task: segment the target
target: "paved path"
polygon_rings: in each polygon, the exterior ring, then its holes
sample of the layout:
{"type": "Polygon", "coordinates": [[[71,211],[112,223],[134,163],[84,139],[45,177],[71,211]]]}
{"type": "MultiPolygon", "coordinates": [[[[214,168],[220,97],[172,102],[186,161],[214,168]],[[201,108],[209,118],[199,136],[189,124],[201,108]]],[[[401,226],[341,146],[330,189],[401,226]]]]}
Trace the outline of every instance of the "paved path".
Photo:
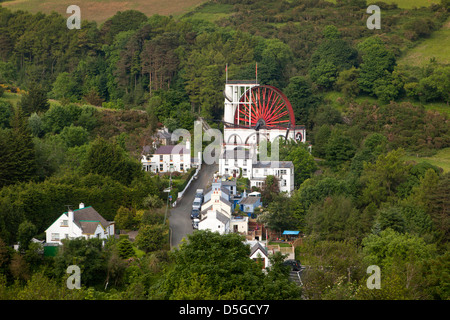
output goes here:
{"type": "Polygon", "coordinates": [[[171,248],[178,246],[182,239],[193,232],[192,222],[190,216],[192,208],[192,203],[197,189],[204,189],[206,192],[206,186],[212,181],[214,173],[218,170],[218,164],[208,165],[203,164],[201,169],[198,175],[198,179],[193,181],[185,193],[182,199],[177,202],[177,206],[175,208],[171,208],[169,216],[171,235],[171,248]]]}

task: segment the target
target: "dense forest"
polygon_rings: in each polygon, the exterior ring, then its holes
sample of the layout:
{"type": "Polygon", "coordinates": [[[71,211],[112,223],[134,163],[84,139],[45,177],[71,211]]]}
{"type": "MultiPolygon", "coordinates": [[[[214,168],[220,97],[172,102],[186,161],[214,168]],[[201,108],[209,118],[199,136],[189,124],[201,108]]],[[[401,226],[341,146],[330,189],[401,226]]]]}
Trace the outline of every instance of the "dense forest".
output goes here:
{"type": "Polygon", "coordinates": [[[338,0],[334,3],[320,0],[262,1],[213,0],[178,18],[156,15],[148,17],[138,11],[119,12],[101,25],[83,19],[81,29],[67,30],[66,18],[56,13],[46,14],[0,9],[0,299],[450,299],[449,213],[450,173],[428,162],[407,160],[408,155],[431,156],[450,146],[449,113],[434,110],[429,103],[439,103],[447,108],[450,101],[450,65],[432,58],[425,66],[396,64],[401,55],[444,25],[449,17],[450,3],[446,1],[425,8],[404,10],[396,5],[377,2],[383,13],[381,30],[368,30],[365,0],[338,0]],[[283,143],[280,158],[295,163],[295,191],[291,198],[279,193],[273,178],[261,188],[266,207],[257,219],[273,230],[301,230],[306,237],[296,253],[301,262],[311,267],[300,289],[288,280],[280,255],[274,255],[272,269],[265,275],[249,257],[240,235],[219,236],[209,232],[196,232],[179,250],[169,251],[167,241],[168,228],[164,216],[167,178],[144,173],[138,160],[143,146],[151,144],[151,136],[160,125],[191,130],[198,115],[208,120],[213,128],[221,128],[226,63],[229,79],[254,79],[257,62],[259,83],[277,86],[286,94],[293,106],[297,122],[306,126],[312,154],[302,145],[283,143]],[[115,220],[119,228],[140,230],[134,244],[127,239],[111,241],[103,248],[99,240],[74,240],[54,258],[41,257],[32,238],[44,239],[44,231],[69,205],[83,202],[92,206],[108,220],[115,220]],[[82,290],[68,290],[65,285],[67,263],[77,260],[83,271],[82,290]],[[384,290],[368,290],[365,285],[367,265],[380,265],[384,290]],[[195,13],[216,6],[227,7],[228,16],[212,21],[195,18],[195,13]],[[327,98],[337,93],[342,107],[338,108],[327,98]],[[11,250],[11,245],[20,242],[20,251],[11,250]]]}

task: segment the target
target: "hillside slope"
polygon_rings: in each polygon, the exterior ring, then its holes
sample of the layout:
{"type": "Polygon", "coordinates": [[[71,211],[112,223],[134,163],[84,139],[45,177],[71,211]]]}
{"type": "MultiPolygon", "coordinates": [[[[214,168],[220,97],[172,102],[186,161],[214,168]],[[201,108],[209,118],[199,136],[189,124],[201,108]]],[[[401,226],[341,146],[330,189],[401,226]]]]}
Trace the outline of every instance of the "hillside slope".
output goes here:
{"type": "Polygon", "coordinates": [[[124,0],[78,0],[77,2],[66,0],[15,0],[2,3],[1,5],[12,10],[22,10],[34,13],[40,12],[47,13],[54,11],[59,13],[64,16],[69,16],[66,12],[67,7],[74,4],[78,5],[81,10],[81,18],[102,23],[119,11],[132,10],[137,10],[142,12],[148,16],[155,14],[166,15],[179,15],[184,13],[205,1],[203,0],[173,0],[169,1],[161,0],[134,0],[130,1],[124,0]]]}

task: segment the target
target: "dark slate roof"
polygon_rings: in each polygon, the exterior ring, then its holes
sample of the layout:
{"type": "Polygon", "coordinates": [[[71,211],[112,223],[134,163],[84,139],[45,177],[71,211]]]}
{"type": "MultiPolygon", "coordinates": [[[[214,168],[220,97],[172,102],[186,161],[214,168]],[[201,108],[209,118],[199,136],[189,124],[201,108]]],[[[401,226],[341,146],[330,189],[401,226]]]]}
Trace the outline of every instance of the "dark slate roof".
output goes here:
{"type": "Polygon", "coordinates": [[[99,222],[104,229],[112,223],[102,217],[93,207],[89,206],[81,209],[72,210],[74,211],[74,222],[81,228],[83,233],[89,234],[93,234],[99,222]]]}
{"type": "Polygon", "coordinates": [[[239,202],[239,204],[244,205],[252,205],[256,203],[256,202],[260,202],[261,199],[258,197],[247,197],[243,199],[239,202]]]}
{"type": "Polygon", "coordinates": [[[262,246],[258,241],[251,249],[250,256],[254,254],[258,249],[262,251],[267,257],[268,254],[266,248],[262,246]]]}
{"type": "Polygon", "coordinates": [[[290,161],[268,161],[262,162],[258,161],[257,163],[253,165],[253,168],[294,168],[294,166],[292,162],[290,161]]]}
{"type": "Polygon", "coordinates": [[[154,154],[183,154],[190,153],[186,146],[174,145],[164,145],[166,146],[161,146],[156,150],[154,154]]]}
{"type": "Polygon", "coordinates": [[[228,221],[229,223],[229,218],[225,216],[225,215],[221,213],[216,211],[216,219],[222,222],[223,224],[227,224],[228,221]]]}
{"type": "Polygon", "coordinates": [[[222,159],[231,159],[229,160],[238,159],[251,159],[250,154],[251,153],[247,150],[225,150],[221,156],[222,159]]]}

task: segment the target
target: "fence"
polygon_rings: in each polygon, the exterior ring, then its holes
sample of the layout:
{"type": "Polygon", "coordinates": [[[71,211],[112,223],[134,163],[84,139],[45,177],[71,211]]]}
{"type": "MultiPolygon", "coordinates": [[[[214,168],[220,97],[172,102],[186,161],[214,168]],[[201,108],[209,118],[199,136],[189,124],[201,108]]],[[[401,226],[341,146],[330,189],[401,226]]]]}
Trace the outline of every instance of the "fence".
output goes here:
{"type": "Polygon", "coordinates": [[[178,192],[177,200],[175,201],[173,206],[175,207],[177,202],[181,199],[186,191],[189,187],[192,182],[197,176],[199,172],[201,169],[201,163],[200,163],[195,172],[191,177],[190,179],[183,190],[184,191],[178,192]]]}

